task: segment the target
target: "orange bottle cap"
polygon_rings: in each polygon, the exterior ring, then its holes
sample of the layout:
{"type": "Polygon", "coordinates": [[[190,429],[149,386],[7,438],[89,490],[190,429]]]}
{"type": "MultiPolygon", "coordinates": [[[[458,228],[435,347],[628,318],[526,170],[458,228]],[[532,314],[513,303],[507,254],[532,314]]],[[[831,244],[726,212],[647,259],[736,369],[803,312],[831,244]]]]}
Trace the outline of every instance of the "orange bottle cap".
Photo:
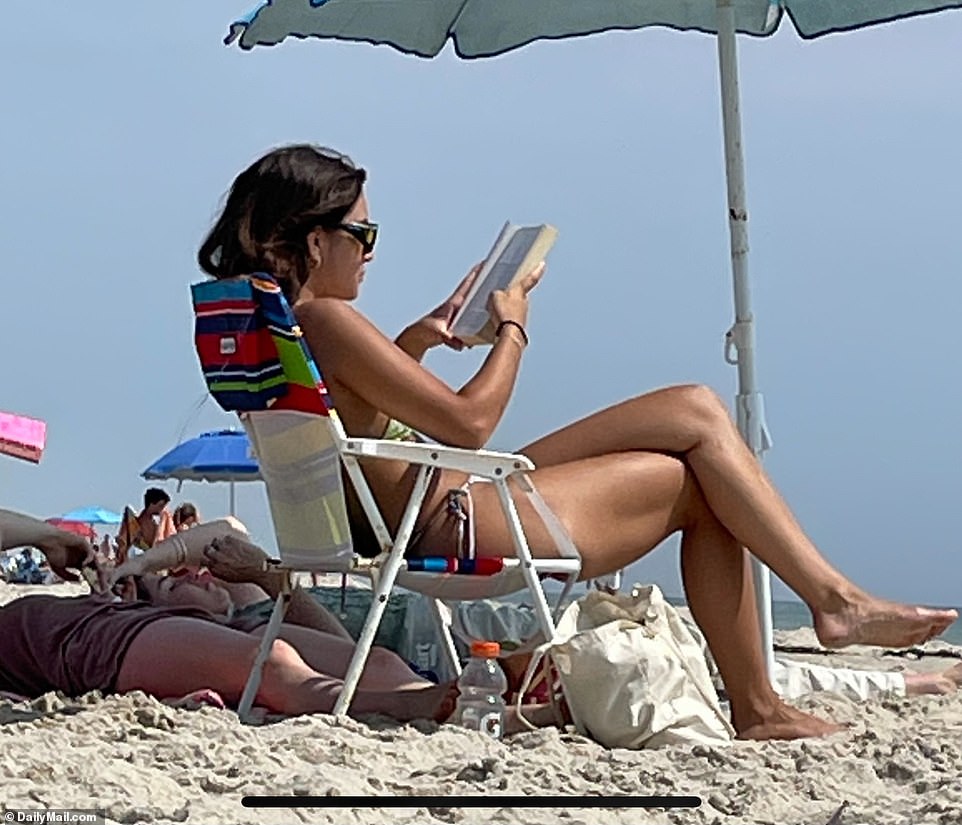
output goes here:
{"type": "Polygon", "coordinates": [[[470,648],[471,656],[476,656],[488,658],[497,658],[500,654],[500,646],[498,642],[484,641],[472,641],[470,648]]]}

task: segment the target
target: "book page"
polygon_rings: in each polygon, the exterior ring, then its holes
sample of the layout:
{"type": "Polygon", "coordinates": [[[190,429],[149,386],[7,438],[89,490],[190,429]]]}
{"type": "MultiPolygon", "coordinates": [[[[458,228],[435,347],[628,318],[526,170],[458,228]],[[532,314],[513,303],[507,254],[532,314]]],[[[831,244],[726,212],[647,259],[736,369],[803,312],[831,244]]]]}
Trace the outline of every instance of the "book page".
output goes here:
{"type": "Polygon", "coordinates": [[[489,321],[488,300],[492,291],[506,289],[519,276],[525,274],[521,269],[534,267],[538,261],[529,259],[534,248],[538,246],[538,260],[542,257],[553,242],[556,232],[553,228],[545,225],[527,226],[514,226],[506,223],[481,270],[459,313],[452,322],[452,333],[467,343],[480,343],[477,338],[489,321]]]}

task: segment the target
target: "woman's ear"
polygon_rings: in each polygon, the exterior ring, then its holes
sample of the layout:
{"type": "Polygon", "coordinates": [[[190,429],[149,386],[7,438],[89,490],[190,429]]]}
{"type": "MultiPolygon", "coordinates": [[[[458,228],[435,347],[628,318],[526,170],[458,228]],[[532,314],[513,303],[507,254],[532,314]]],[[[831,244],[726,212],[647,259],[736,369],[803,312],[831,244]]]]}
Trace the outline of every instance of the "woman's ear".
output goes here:
{"type": "Polygon", "coordinates": [[[319,269],[323,266],[328,240],[327,235],[322,228],[315,228],[308,234],[306,239],[307,251],[307,261],[310,269],[314,270],[319,269]]]}

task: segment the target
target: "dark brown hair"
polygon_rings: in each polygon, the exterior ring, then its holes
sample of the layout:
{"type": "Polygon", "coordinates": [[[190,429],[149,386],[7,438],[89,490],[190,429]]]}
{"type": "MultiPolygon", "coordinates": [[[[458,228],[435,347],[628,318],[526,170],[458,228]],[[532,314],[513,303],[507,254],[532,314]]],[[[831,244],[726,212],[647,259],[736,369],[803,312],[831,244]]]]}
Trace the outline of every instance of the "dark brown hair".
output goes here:
{"type": "Polygon", "coordinates": [[[189,502],[183,502],[174,510],[173,517],[173,522],[176,528],[191,518],[198,519],[199,515],[196,506],[189,502]]]}
{"type": "Polygon", "coordinates": [[[151,487],[146,490],[143,497],[145,509],[150,506],[157,503],[169,503],[170,497],[165,491],[159,488],[151,487]]]}
{"type": "Polygon", "coordinates": [[[237,176],[232,185],[220,216],[198,251],[198,263],[205,272],[218,279],[267,272],[277,279],[289,301],[293,301],[307,277],[307,235],[318,226],[334,228],[343,220],[361,194],[366,175],[365,170],[355,166],[348,157],[332,150],[307,144],[283,146],[270,151],[237,176]]]}

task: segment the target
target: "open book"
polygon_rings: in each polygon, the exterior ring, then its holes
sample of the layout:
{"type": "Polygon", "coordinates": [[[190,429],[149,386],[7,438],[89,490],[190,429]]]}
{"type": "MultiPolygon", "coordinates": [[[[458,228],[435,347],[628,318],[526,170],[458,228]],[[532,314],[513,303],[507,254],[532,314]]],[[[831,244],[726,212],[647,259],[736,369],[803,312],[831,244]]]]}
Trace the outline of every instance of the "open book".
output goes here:
{"type": "Polygon", "coordinates": [[[520,226],[506,222],[487,257],[464,302],[451,323],[451,333],[469,346],[494,343],[496,331],[487,307],[489,295],[495,290],[503,290],[528,273],[545,258],[557,236],[557,229],[547,224],[527,226],[520,226]]]}

